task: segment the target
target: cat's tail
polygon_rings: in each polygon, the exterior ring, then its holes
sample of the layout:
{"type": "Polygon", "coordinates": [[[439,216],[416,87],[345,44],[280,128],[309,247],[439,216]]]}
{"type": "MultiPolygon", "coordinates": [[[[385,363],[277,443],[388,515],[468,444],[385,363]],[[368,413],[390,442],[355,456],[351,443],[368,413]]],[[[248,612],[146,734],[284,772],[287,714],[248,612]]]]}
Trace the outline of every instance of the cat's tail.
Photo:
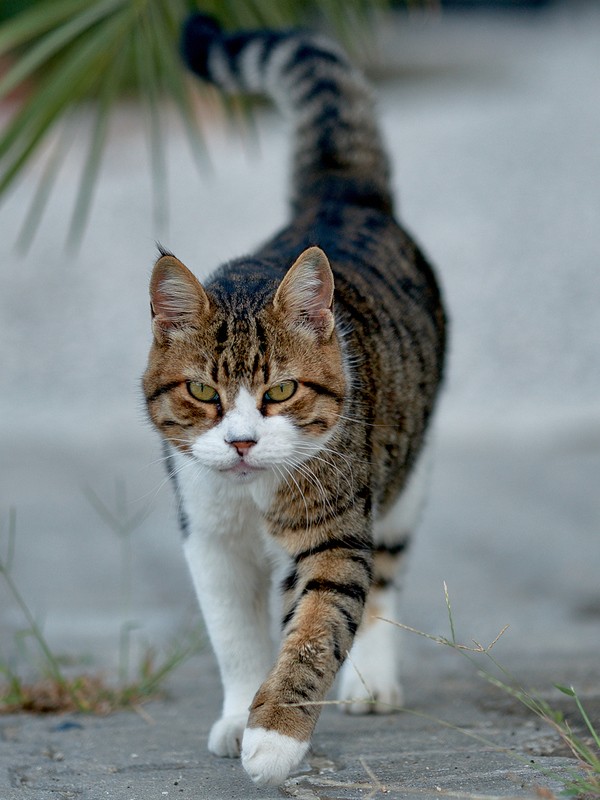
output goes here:
{"type": "Polygon", "coordinates": [[[195,14],[185,24],[182,35],[182,52],[187,65],[196,73],[227,92],[262,93],[272,98],[276,104],[291,120],[294,133],[292,204],[296,214],[317,201],[337,200],[392,212],[392,202],[389,181],[389,167],[375,120],[372,96],[362,74],[353,67],[342,50],[327,38],[300,30],[277,31],[263,30],[225,34],[212,18],[195,14]]]}

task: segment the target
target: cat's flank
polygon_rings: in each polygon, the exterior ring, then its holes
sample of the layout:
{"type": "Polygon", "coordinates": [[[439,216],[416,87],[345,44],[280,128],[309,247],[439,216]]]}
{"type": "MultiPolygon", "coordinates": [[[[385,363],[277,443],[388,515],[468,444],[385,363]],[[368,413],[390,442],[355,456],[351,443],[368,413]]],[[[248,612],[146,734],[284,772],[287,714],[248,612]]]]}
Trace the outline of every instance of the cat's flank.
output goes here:
{"type": "Polygon", "coordinates": [[[399,567],[420,508],[425,474],[424,442],[443,367],[445,319],[435,278],[420,250],[393,217],[386,156],[382,148],[368,88],[341,51],[327,40],[301,32],[252,32],[226,36],[205,17],[193,17],[185,27],[183,45],[189,67],[227,91],[268,93],[292,120],[294,147],[289,225],[255,253],[222,265],[203,286],[173,254],[161,252],[151,279],[153,341],[144,383],[150,417],[164,439],[168,467],[177,495],[186,556],[221,673],[224,695],[222,714],[212,727],[208,747],[215,755],[237,757],[258,785],[280,784],[305,756],[322,702],[337,676],[342,708],[352,712],[386,711],[402,702],[395,653],[397,636],[394,628],[376,617],[394,617],[399,567]],[[274,657],[270,636],[269,589],[275,579],[282,594],[281,643],[274,657]]]}

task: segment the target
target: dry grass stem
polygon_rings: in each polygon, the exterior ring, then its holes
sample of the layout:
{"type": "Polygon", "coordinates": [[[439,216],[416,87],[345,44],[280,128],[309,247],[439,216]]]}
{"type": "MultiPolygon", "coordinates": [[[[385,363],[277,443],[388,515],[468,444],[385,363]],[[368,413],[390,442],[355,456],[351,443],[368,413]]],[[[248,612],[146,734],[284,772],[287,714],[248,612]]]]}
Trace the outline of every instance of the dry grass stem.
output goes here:
{"type": "Polygon", "coordinates": [[[487,647],[485,647],[475,640],[472,640],[474,646],[460,644],[454,640],[444,637],[426,633],[420,630],[399,622],[379,616],[375,618],[402,629],[442,645],[449,646],[455,649],[472,653],[485,654],[489,653],[508,629],[509,625],[505,625],[487,647]]]}
{"type": "Polygon", "coordinates": [[[359,762],[365,771],[371,779],[374,785],[372,791],[367,795],[367,799],[373,798],[378,792],[385,794],[389,792],[388,788],[383,784],[379,780],[367,763],[363,757],[359,757],[359,762]]]}

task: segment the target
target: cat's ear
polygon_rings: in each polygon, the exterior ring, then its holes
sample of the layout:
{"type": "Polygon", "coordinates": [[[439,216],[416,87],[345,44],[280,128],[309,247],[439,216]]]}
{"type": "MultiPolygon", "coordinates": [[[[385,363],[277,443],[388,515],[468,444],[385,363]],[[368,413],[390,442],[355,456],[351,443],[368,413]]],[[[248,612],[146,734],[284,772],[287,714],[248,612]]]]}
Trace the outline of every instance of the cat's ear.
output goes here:
{"type": "Polygon", "coordinates": [[[209,309],[209,301],[205,291],[195,276],[176,258],[169,254],[163,254],[157,261],[154,267],[150,283],[150,294],[153,332],[156,339],[161,342],[177,331],[191,327],[197,327],[209,309]]]}
{"type": "Polygon", "coordinates": [[[273,303],[275,308],[282,310],[290,324],[313,332],[322,340],[328,340],[333,333],[334,323],[332,308],[334,289],[334,279],[327,257],[319,247],[310,247],[301,254],[286,274],[277,290],[273,303]]]}

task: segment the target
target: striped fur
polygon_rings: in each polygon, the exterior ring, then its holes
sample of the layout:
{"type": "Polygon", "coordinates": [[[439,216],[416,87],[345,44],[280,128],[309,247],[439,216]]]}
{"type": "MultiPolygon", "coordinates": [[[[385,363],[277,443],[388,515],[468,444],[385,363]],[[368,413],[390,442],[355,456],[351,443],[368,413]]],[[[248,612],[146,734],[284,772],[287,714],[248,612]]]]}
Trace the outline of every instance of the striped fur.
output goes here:
{"type": "Polygon", "coordinates": [[[172,255],[162,251],[151,281],[154,340],[144,381],[150,417],[164,438],[170,472],[176,485],[187,558],[221,669],[225,693],[223,716],[214,727],[208,747],[219,755],[237,755],[243,735],[242,761],[258,784],[281,782],[304,754],[324,698],[343,664],[339,688],[351,711],[382,710],[400,698],[390,637],[376,617],[393,609],[400,565],[418,515],[426,469],[421,454],[444,365],[445,317],[434,275],[420,249],[394,219],[387,162],[374,119],[372,99],[363,79],[337,47],[325,39],[296,31],[224,34],[206,17],[193,17],[183,33],[183,53],[192,70],[226,90],[268,93],[291,120],[294,142],[290,223],[258,252],[222,266],[204,286],[172,255]],[[263,601],[266,562],[272,549],[286,554],[288,568],[280,584],[283,597],[283,640],[274,666],[268,668],[263,601]],[[375,697],[358,699],[354,663],[363,671],[375,697]],[[384,649],[374,664],[369,641],[384,649]],[[250,704],[245,737],[245,704],[250,704]]]}

